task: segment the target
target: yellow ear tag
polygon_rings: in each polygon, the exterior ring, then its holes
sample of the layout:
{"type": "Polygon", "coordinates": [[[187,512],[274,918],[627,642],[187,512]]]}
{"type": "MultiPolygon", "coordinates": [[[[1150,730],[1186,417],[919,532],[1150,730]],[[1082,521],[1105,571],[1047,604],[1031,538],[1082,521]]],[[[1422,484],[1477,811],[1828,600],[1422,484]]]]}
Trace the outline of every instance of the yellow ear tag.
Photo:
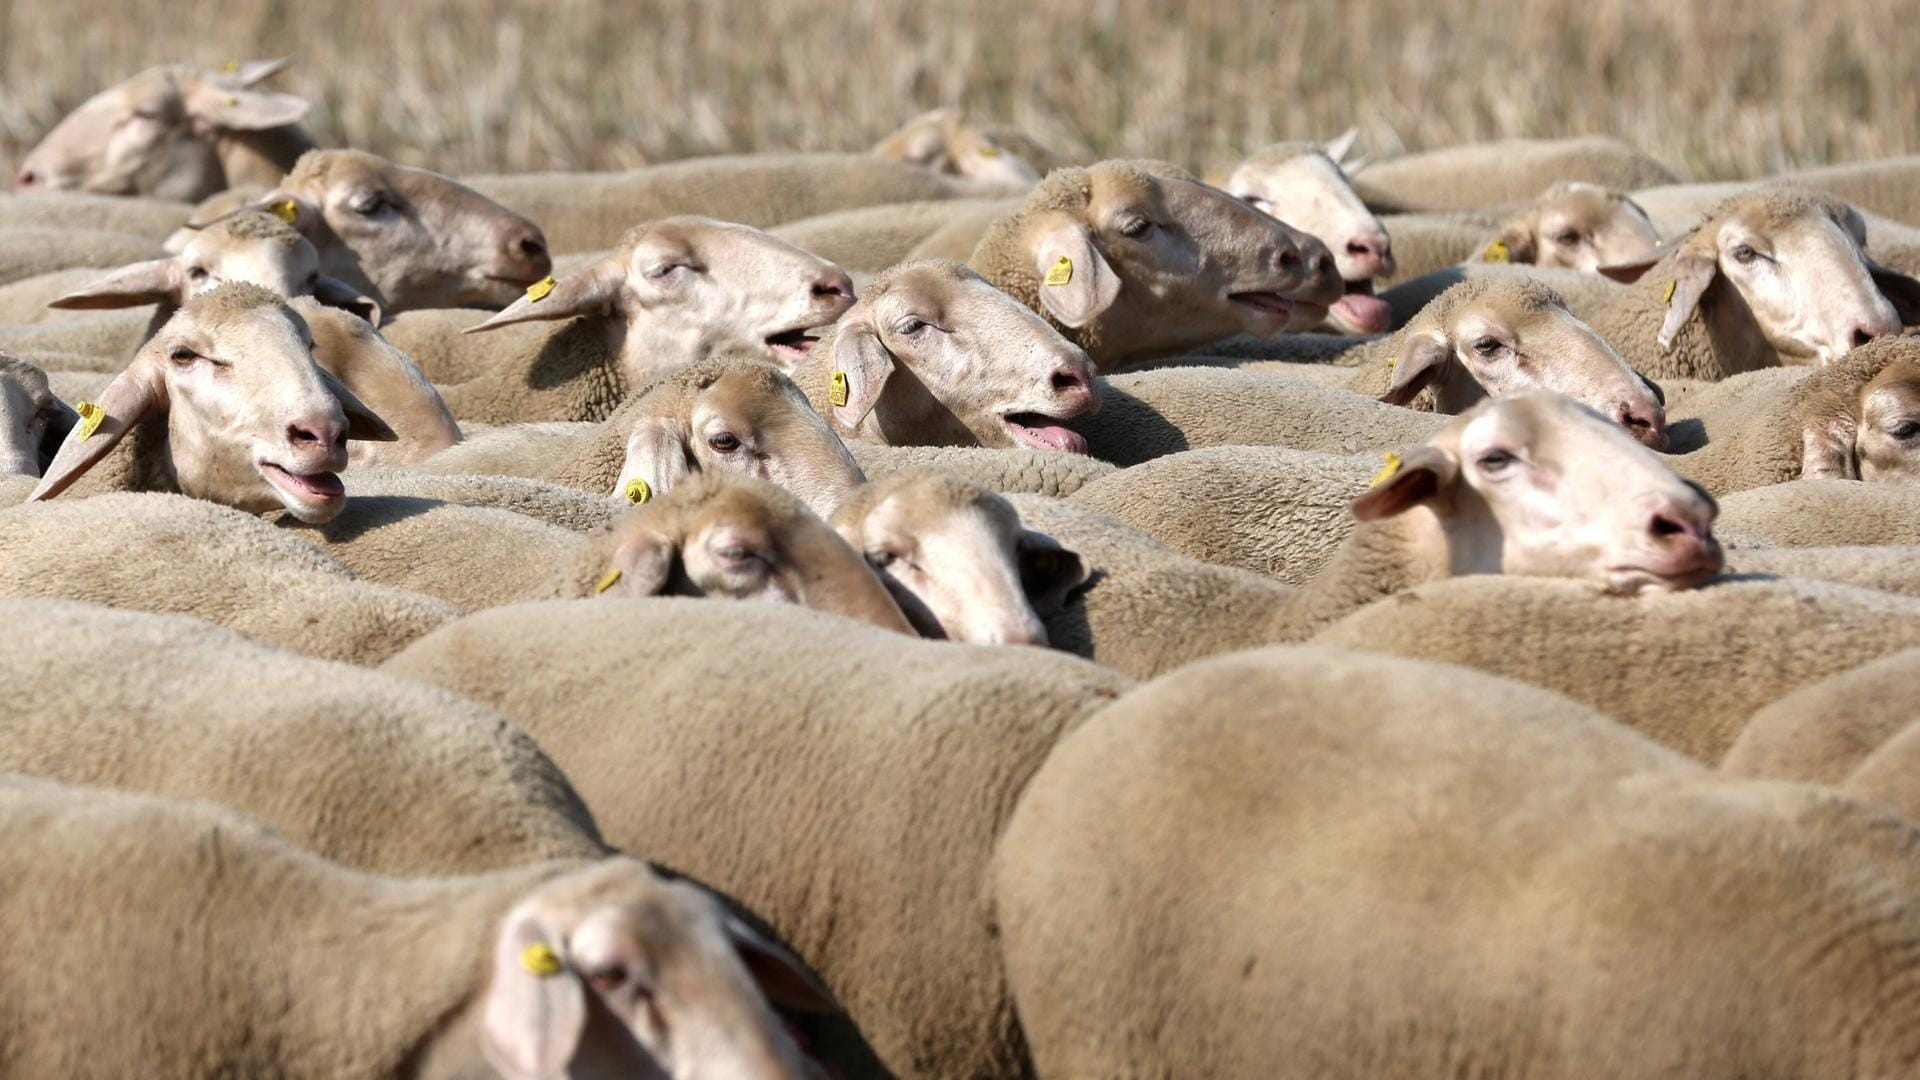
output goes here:
{"type": "Polygon", "coordinates": [[[1677,285],[1677,279],[1670,280],[1664,292],[1663,299],[1663,303],[1670,303],[1675,293],[1677,285]]]}
{"type": "Polygon", "coordinates": [[[845,372],[836,370],[832,375],[829,398],[831,405],[838,407],[846,405],[848,400],[848,384],[845,372]]]}
{"type": "Polygon", "coordinates": [[[543,299],[553,292],[557,284],[553,276],[549,275],[528,286],[526,290],[526,295],[530,302],[537,302],[543,299]]]}
{"type": "Polygon", "coordinates": [[[1397,356],[1389,356],[1386,360],[1386,365],[1390,371],[1395,369],[1397,366],[1397,356]]]}
{"type": "Polygon", "coordinates": [[[998,147],[988,144],[979,148],[978,152],[980,156],[990,158],[998,157],[1002,152],[998,147]]]}
{"type": "Polygon", "coordinates": [[[240,62],[236,60],[229,60],[220,70],[230,74],[238,73],[240,69],[240,62]]]}
{"type": "Polygon", "coordinates": [[[298,213],[297,204],[291,198],[270,204],[267,209],[287,223],[295,224],[298,213]]]}
{"type": "Polygon", "coordinates": [[[1369,488],[1377,487],[1391,478],[1400,470],[1403,461],[1397,454],[1389,452],[1384,455],[1384,463],[1369,481],[1369,488]]]}
{"type": "Polygon", "coordinates": [[[93,403],[83,400],[76,403],[75,410],[81,420],[81,441],[86,441],[94,435],[104,420],[106,414],[103,408],[93,403]]]}
{"type": "Polygon", "coordinates": [[[651,497],[650,487],[644,479],[638,478],[633,478],[626,483],[623,490],[624,496],[629,503],[637,505],[647,503],[651,497]]]}
{"type": "Polygon", "coordinates": [[[595,594],[604,593],[620,580],[622,573],[620,569],[614,568],[606,572],[595,584],[595,594]]]}
{"type": "Polygon", "coordinates": [[[1070,259],[1062,255],[1058,260],[1049,270],[1044,279],[1045,284],[1049,286],[1063,286],[1071,282],[1073,271],[1073,266],[1070,259]]]}
{"type": "Polygon", "coordinates": [[[526,947],[520,954],[521,965],[528,971],[544,978],[559,974],[563,967],[559,957],[552,947],[544,943],[536,943],[526,947]]]}
{"type": "Polygon", "coordinates": [[[1510,263],[1510,250],[1503,240],[1497,239],[1488,245],[1483,254],[1483,261],[1490,263],[1510,263]]]}

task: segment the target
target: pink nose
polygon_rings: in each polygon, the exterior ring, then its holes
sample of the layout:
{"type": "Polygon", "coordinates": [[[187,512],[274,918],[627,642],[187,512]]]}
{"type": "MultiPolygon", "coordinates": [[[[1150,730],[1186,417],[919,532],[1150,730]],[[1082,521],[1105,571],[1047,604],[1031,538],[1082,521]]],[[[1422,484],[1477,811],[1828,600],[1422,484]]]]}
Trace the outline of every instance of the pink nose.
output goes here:
{"type": "Polygon", "coordinates": [[[1090,373],[1085,364],[1071,361],[1061,363],[1050,376],[1050,386],[1066,405],[1082,409],[1082,415],[1090,415],[1098,412],[1100,405],[1099,397],[1090,373]]]}
{"type": "Polygon", "coordinates": [[[1354,235],[1345,245],[1345,252],[1349,265],[1359,272],[1352,280],[1364,280],[1372,277],[1391,276],[1396,268],[1389,237],[1383,232],[1354,235]]]}
{"type": "Polygon", "coordinates": [[[1675,567],[1717,572],[1724,563],[1724,554],[1711,529],[1712,501],[1702,498],[1697,507],[1676,505],[1663,512],[1653,513],[1648,524],[1648,533],[1656,549],[1675,567]]]}
{"type": "Polygon", "coordinates": [[[304,467],[339,468],[344,463],[346,425],[342,417],[316,415],[298,419],[288,424],[286,434],[288,444],[300,459],[298,463],[304,467]]]}
{"type": "Polygon", "coordinates": [[[1652,449],[1664,451],[1668,443],[1663,409],[1656,404],[1649,408],[1647,403],[1628,400],[1620,403],[1614,410],[1616,421],[1638,441],[1652,449]]]}
{"type": "Polygon", "coordinates": [[[845,272],[836,269],[815,281],[811,288],[812,295],[817,298],[829,298],[843,300],[851,304],[854,298],[854,291],[851,279],[845,272]]]}

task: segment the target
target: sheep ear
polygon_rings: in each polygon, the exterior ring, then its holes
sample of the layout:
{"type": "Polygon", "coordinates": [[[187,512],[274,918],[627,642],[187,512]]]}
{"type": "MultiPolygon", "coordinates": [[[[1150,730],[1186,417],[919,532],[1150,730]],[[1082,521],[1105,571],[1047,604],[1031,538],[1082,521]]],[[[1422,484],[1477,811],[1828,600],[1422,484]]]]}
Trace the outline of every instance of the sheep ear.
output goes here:
{"type": "Polygon", "coordinates": [[[1672,260],[1672,273],[1665,317],[1656,340],[1662,351],[1670,349],[1674,339],[1696,310],[1700,300],[1718,273],[1717,255],[1712,252],[1702,252],[1688,249],[1681,252],[1672,260]]]}
{"type": "Polygon", "coordinates": [[[1353,501],[1350,508],[1356,519],[1365,522],[1391,517],[1435,498],[1452,487],[1458,476],[1457,462],[1452,455],[1430,444],[1419,444],[1387,456],[1387,462],[1376,476],[1369,490],[1353,501]]]}
{"type": "Polygon", "coordinates": [[[239,131],[265,130],[300,123],[309,112],[310,106],[305,99],[289,94],[264,92],[201,81],[185,93],[185,108],[189,115],[199,122],[216,129],[239,131]]]}
{"type": "Polygon", "coordinates": [[[1802,451],[1801,474],[1803,478],[1840,479],[1858,480],[1859,473],[1855,455],[1857,432],[1854,416],[1844,414],[1837,416],[1830,415],[1811,420],[1802,433],[1802,451]]]}
{"type": "MultiPolygon", "coordinates": [[[[304,197],[282,190],[278,190],[205,222],[191,223],[186,228],[202,230],[245,212],[263,212],[278,216],[304,235],[313,231],[324,218],[320,208],[304,197]]],[[[170,244],[181,234],[181,230],[168,239],[170,244]]]]}
{"type": "Polygon", "coordinates": [[[583,315],[608,313],[620,304],[626,280],[626,270],[618,260],[606,259],[579,271],[556,283],[549,279],[537,283],[505,309],[480,324],[466,329],[464,333],[478,333],[521,322],[561,320],[583,315]]]}
{"type": "Polygon", "coordinates": [[[161,303],[184,303],[188,285],[179,262],[173,258],[161,258],[128,265],[49,303],[49,307],[67,310],[110,309],[161,303]]]}
{"type": "Polygon", "coordinates": [[[1894,307],[1903,327],[1920,323],[1920,281],[1902,272],[1885,267],[1867,258],[1866,263],[1874,283],[1894,307]]]}
{"type": "Polygon", "coordinates": [[[1427,330],[1405,336],[1399,354],[1394,358],[1388,391],[1378,400],[1391,405],[1405,406],[1443,374],[1454,359],[1453,348],[1447,336],[1437,330],[1427,330]]]}
{"type": "Polygon", "coordinates": [[[610,496],[617,501],[640,505],[662,497],[692,471],[688,446],[689,434],[680,423],[656,417],[641,420],[632,430],[627,441],[622,467],[610,496]]]}
{"type": "Polygon", "coordinates": [[[1359,134],[1357,126],[1349,128],[1341,134],[1325,144],[1324,150],[1327,156],[1336,164],[1344,165],[1346,156],[1352,149],[1359,134]]]}
{"type": "Polygon", "coordinates": [[[284,70],[291,62],[291,57],[282,57],[277,59],[235,62],[231,66],[231,70],[224,73],[231,82],[243,87],[250,87],[284,70]]]}
{"type": "Polygon", "coordinates": [[[585,990],[578,975],[566,967],[560,955],[560,936],[546,931],[536,913],[523,907],[511,915],[496,944],[483,1013],[484,1049],[487,1060],[509,1080],[543,1080],[562,1075],[579,1046],[587,1016],[585,990]]]}
{"type": "Polygon", "coordinates": [[[399,436],[380,416],[358,399],[345,383],[327,369],[315,365],[321,381],[339,402],[347,420],[346,438],[350,440],[385,442],[398,442],[399,436]]]}
{"type": "Polygon", "coordinates": [[[27,501],[43,501],[58,496],[101,460],[133,429],[149,416],[165,410],[168,399],[164,376],[151,359],[139,357],[104,389],[97,404],[77,406],[77,422],[72,426],[27,501]]]}
{"type": "Polygon", "coordinates": [[[840,1009],[830,990],[788,949],[760,933],[734,915],[723,914],[723,927],[739,958],[765,997],[776,1007],[816,1013],[832,1013],[840,1009]]]}
{"type": "Polygon", "coordinates": [[[1039,298],[1045,309],[1066,326],[1077,329],[1086,326],[1111,306],[1120,292],[1120,283],[1111,267],[1095,248],[1090,231],[1083,223],[1063,219],[1043,228],[1033,236],[1034,271],[1040,282],[1039,298]]]}
{"type": "Polygon", "coordinates": [[[600,581],[606,588],[596,587],[598,594],[604,596],[644,597],[662,595],[668,587],[677,553],[673,540],[663,533],[649,528],[630,530],[627,538],[614,549],[606,575],[600,581]]]}
{"type": "Polygon", "coordinates": [[[323,275],[314,282],[313,296],[322,303],[358,315],[371,326],[378,327],[383,319],[382,309],[377,301],[338,279],[323,275]]]}
{"type": "Polygon", "coordinates": [[[1517,220],[1508,223],[1495,238],[1486,245],[1475,257],[1474,261],[1489,263],[1513,263],[1532,264],[1538,260],[1538,246],[1535,224],[1524,220],[1517,220]]]}
{"type": "Polygon", "coordinates": [[[1022,586],[1036,614],[1043,618],[1061,611],[1074,591],[1089,580],[1092,571],[1078,552],[1063,545],[1051,536],[1032,530],[1025,530],[1017,543],[1017,550],[1022,586]]]}
{"type": "Polygon", "coordinates": [[[894,359],[884,345],[870,317],[843,322],[837,334],[832,355],[834,383],[830,401],[835,417],[849,432],[857,427],[875,407],[894,368],[894,359]]]}

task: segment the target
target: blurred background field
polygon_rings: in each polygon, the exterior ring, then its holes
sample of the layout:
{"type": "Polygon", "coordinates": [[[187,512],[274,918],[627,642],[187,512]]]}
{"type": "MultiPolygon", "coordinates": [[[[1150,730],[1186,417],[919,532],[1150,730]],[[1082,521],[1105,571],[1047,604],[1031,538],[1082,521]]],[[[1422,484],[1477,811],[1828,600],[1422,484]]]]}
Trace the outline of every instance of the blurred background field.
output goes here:
{"type": "Polygon", "coordinates": [[[1641,146],[1683,174],[1705,180],[1920,151],[1920,5],[1911,0],[1302,0],[770,0],[764,4],[718,0],[264,0],[137,4],[123,0],[0,0],[0,166],[12,165],[65,111],[102,87],[152,63],[293,55],[297,64],[270,84],[315,102],[311,126],[324,145],[356,146],[451,172],[618,168],[713,152],[865,148],[919,110],[954,103],[1022,126],[1072,154],[1156,156],[1205,168],[1243,149],[1281,138],[1328,137],[1357,124],[1360,153],[1377,157],[1489,137],[1613,132],[1641,146]]]}

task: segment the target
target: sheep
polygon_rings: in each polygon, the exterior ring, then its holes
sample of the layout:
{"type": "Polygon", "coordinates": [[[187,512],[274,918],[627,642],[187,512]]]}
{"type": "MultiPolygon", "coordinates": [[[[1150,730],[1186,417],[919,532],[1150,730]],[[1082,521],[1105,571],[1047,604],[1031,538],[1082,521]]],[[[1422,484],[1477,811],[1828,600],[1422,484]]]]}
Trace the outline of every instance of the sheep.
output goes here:
{"type": "Polygon", "coordinates": [[[434,475],[411,468],[397,469],[353,469],[344,477],[353,496],[378,495],[409,497],[506,510],[575,532],[587,533],[609,524],[616,510],[615,502],[576,489],[525,477],[494,475],[434,475]]]}
{"type": "Polygon", "coordinates": [[[773,1015],[734,948],[744,931],[695,886],[668,880],[633,858],[548,862],[488,874],[435,879],[380,877],[352,871],[299,849],[257,822],[209,804],[8,777],[0,780],[0,817],[6,827],[7,921],[35,929],[14,944],[4,969],[10,1061],[27,1075],[497,1076],[530,1079],[564,1074],[697,1075],[706,1070],[799,1080],[808,1067],[773,1015]],[[48,978],[60,969],[108,976],[97,981],[48,978]],[[83,1029],[59,1019],[76,1009],[99,1020],[83,1029]],[[190,988],[190,992],[152,994],[153,984],[190,988]]]}
{"type": "Polygon", "coordinates": [[[1633,263],[1609,267],[1607,272],[1636,281],[1610,304],[1584,315],[1642,374],[1657,379],[1670,377],[1721,378],[1734,373],[1787,363],[1828,363],[1869,339],[1899,330],[1903,320],[1889,296],[1900,300],[1902,309],[1920,312],[1920,282],[1870,263],[1847,223],[1848,207],[1809,192],[1781,187],[1739,194],[1718,206],[1690,235],[1633,263]]]}
{"type": "Polygon", "coordinates": [[[30,321],[39,311],[13,298],[14,287],[39,277],[75,268],[108,267],[154,256],[160,248],[157,241],[122,232],[88,229],[9,227],[0,229],[0,285],[10,286],[4,308],[0,308],[0,320],[11,322],[30,321]]]}
{"type": "Polygon", "coordinates": [[[1080,556],[1045,534],[1023,528],[1017,512],[1006,498],[957,474],[936,469],[915,469],[897,473],[857,489],[835,512],[830,523],[868,561],[921,636],[979,644],[1048,644],[1040,614],[1061,611],[1070,592],[1086,582],[1089,572],[1080,556]]]}
{"type": "Polygon", "coordinates": [[[304,319],[313,337],[313,361],[340,382],[396,435],[392,441],[360,441],[349,444],[349,466],[410,465],[460,442],[463,434],[441,395],[412,360],[389,343],[368,321],[314,297],[294,297],[288,305],[304,319]]]}
{"type": "Polygon", "coordinates": [[[930,233],[906,253],[900,261],[911,261],[923,259],[943,259],[962,262],[968,261],[993,222],[1006,215],[1017,211],[1024,202],[1022,198],[964,199],[965,205],[956,206],[951,219],[930,233]]]}
{"type": "Polygon", "coordinates": [[[141,195],[192,202],[233,185],[275,182],[314,141],[300,125],[310,106],[300,97],[257,90],[256,85],[287,66],[287,59],[230,64],[223,72],[182,65],[152,67],[95,95],[63,119],[22,161],[13,184],[22,193],[81,191],[110,195],[141,195]]]}
{"type": "Polygon", "coordinates": [[[979,122],[953,107],[931,110],[912,119],[872,148],[876,156],[913,164],[937,173],[1021,188],[1030,187],[1055,168],[1068,162],[1024,132],[1006,125],[979,122]]]}
{"type": "Polygon", "coordinates": [[[1564,181],[1551,185],[1524,208],[1506,217],[1492,240],[1475,254],[1477,261],[1517,263],[1589,271],[1630,260],[1661,241],[1648,215],[1624,192],[1584,182],[1564,181]]]}
{"type": "Polygon", "coordinates": [[[1706,439],[1702,447],[1672,459],[1673,466],[1718,496],[1808,477],[1920,485],[1920,340],[1898,337],[1875,340],[1779,391],[1750,394],[1736,404],[1700,418],[1706,439]]]}
{"type": "Polygon", "coordinates": [[[255,517],[207,502],[165,494],[113,493],[82,500],[20,505],[0,512],[0,595],[81,600],[136,610],[197,616],[258,640],[316,657],[359,663],[376,663],[423,633],[459,615],[452,605],[407,591],[357,581],[347,569],[306,542],[255,517]]]}
{"type": "Polygon", "coordinates": [[[1722,500],[1723,521],[1729,526],[1786,547],[1824,547],[1840,545],[1920,545],[1920,494],[1901,485],[1867,484],[1846,480],[1806,478],[1737,492],[1722,500]]]}
{"type": "Polygon", "coordinates": [[[1341,294],[1337,273],[1325,274],[1331,287],[1323,290],[1310,264],[1318,261],[1333,271],[1332,255],[1319,242],[1162,162],[1108,161],[1090,167],[1058,169],[1048,176],[1018,209],[993,222],[968,261],[989,282],[1048,319],[1107,373],[1243,332],[1267,338],[1297,320],[1300,327],[1317,324],[1341,294]]]}
{"type": "Polygon", "coordinates": [[[1383,276],[1382,287],[1389,283],[1397,285],[1440,269],[1463,264],[1485,248],[1499,226],[1501,218],[1494,212],[1451,211],[1442,213],[1417,213],[1383,214],[1379,219],[1392,237],[1396,260],[1396,273],[1383,276]]]}
{"type": "MultiPolygon", "coordinates": [[[[437,173],[398,164],[372,154],[348,150],[314,150],[302,155],[291,171],[270,190],[231,212],[270,211],[292,224],[318,251],[321,271],[374,300],[387,312],[472,305],[499,307],[510,303],[528,286],[547,277],[552,265],[540,227],[465,185],[437,173]]],[[[168,240],[167,249],[178,253],[190,243],[194,232],[223,216],[204,209],[168,240]]]]}
{"type": "MultiPolygon", "coordinates": [[[[909,253],[940,231],[958,222],[978,220],[982,231],[987,222],[1010,209],[1009,200],[957,198],[853,208],[784,223],[768,230],[771,235],[856,273],[877,273],[908,259],[909,253]]],[[[978,241],[978,230],[954,258],[964,262],[978,241]]]]}
{"type": "Polygon", "coordinates": [[[0,474],[38,478],[78,419],[77,413],[50,389],[46,373],[33,365],[0,351],[0,474]]]}
{"type": "Polygon", "coordinates": [[[1860,801],[1817,789],[1721,779],[1560,696],[1454,668],[1323,648],[1266,649],[1200,664],[1133,691],[1062,740],[1028,785],[995,851],[991,882],[1008,977],[1039,1076],[1189,1075],[1228,1078],[1604,1075],[1632,1080],[1687,1074],[1713,1078],[1899,1076],[1916,1052],[1909,959],[1920,936],[1914,827],[1860,801]]]}
{"type": "Polygon", "coordinates": [[[112,466],[88,478],[92,487],[113,490],[177,491],[254,512],[283,508],[303,521],[322,524],[338,514],[346,502],[338,471],[347,464],[347,440],[395,441],[396,433],[312,358],[313,336],[306,321],[281,298],[255,285],[231,284],[190,299],[102,393],[99,402],[75,406],[80,417],[29,498],[33,502],[58,496],[101,462],[129,432],[138,432],[112,466]]]}
{"type": "Polygon", "coordinates": [[[1013,800],[1059,736],[1132,684],[1127,678],[1084,661],[1040,650],[925,642],[789,605],[656,599],[527,604],[476,613],[392,659],[384,670],[438,685],[498,710],[527,729],[582,791],[610,842],[680,869],[746,904],[812,965],[867,1036],[889,1073],[903,1077],[1019,1075],[1023,1071],[1018,1026],[1002,985],[998,947],[981,874],[1013,800]]]}
{"type": "Polygon", "coordinates": [[[834,211],[885,204],[1010,193],[985,185],[938,176],[923,168],[859,153],[727,155],[697,158],[622,172],[604,173],[531,173],[467,178],[474,189],[540,222],[559,253],[611,248],[629,224],[670,216],[701,215],[763,229],[834,211]]]}
{"type": "Polygon", "coordinates": [[[476,873],[558,858],[598,858],[610,854],[584,803],[531,739],[490,711],[440,690],[386,674],[286,652],[194,618],[119,610],[66,600],[4,599],[0,611],[17,637],[0,655],[0,681],[12,703],[0,720],[0,769],[74,783],[213,801],[267,821],[293,842],[322,857],[374,873],[417,875],[476,873]]]}
{"type": "Polygon", "coordinates": [[[1553,689],[1603,711],[1654,739],[1710,763],[1719,761],[1753,711],[1801,686],[1897,650],[1920,644],[1920,600],[1823,581],[1726,579],[1706,588],[1631,598],[1604,596],[1578,583],[1505,579],[1454,580],[1426,584],[1353,613],[1319,633],[1314,642],[1460,664],[1553,689]]]}
{"type": "MultiPolygon", "coordinates": [[[[194,213],[191,206],[172,200],[60,192],[43,194],[16,194],[0,200],[0,228],[11,233],[20,230],[54,230],[66,234],[103,232],[126,234],[144,242],[146,254],[157,254],[158,245],[194,213]]],[[[87,237],[80,242],[108,242],[87,237]]],[[[110,259],[105,262],[110,266],[125,259],[110,259]]],[[[86,264],[67,262],[67,266],[86,264]]]]}
{"type": "MultiPolygon", "coordinates": [[[[1720,762],[1719,771],[1736,776],[1790,780],[1841,787],[1878,750],[1915,721],[1910,692],[1920,649],[1907,649],[1847,669],[1778,698],[1752,714],[1720,762]]],[[[1901,808],[1912,817],[1916,808],[1910,803],[1901,808]]]]}
{"type": "Polygon", "coordinates": [[[1488,401],[1451,422],[1430,440],[1395,453],[1350,507],[1359,522],[1327,562],[1299,591],[1225,567],[1173,571],[1164,553],[1150,550],[1130,528],[1074,505],[1015,498],[1022,520],[1075,549],[1103,577],[1070,598],[1063,612],[1046,620],[1049,641],[1141,678],[1202,656],[1260,644],[1301,640],[1361,606],[1438,576],[1491,573],[1580,577],[1613,592],[1691,588],[1720,571],[1724,554],[1712,534],[1713,503],[1600,416],[1559,395],[1534,392],[1488,401]],[[1162,633],[1170,617],[1184,627],[1180,635],[1162,633]]]}
{"type": "Polygon", "coordinates": [[[125,368],[132,349],[150,329],[150,315],[140,311],[117,311],[89,314],[62,320],[0,326],[0,348],[35,359],[51,370],[57,368],[117,373],[125,368]]]}
{"type": "Polygon", "coordinates": [[[1326,146],[1309,142],[1282,142],[1252,152],[1213,182],[1216,186],[1268,214],[1320,239],[1332,253],[1346,293],[1330,307],[1326,323],[1336,334],[1375,334],[1389,329],[1387,308],[1374,297],[1376,279],[1394,278],[1398,268],[1387,228],[1360,200],[1341,164],[1358,131],[1352,129],[1326,146]]]}
{"type": "Polygon", "coordinates": [[[1117,471],[1115,465],[1083,455],[1025,449],[994,449],[971,447],[895,447],[854,441],[848,448],[867,478],[876,480],[904,470],[930,467],[956,473],[997,492],[1035,494],[1062,497],[1070,496],[1083,486],[1117,471]]]}
{"type": "MultiPolygon", "coordinates": [[[[605,428],[612,420],[603,421],[571,421],[516,423],[495,426],[475,423],[462,424],[463,440],[413,465],[418,472],[446,476],[487,476],[527,478],[549,481],[557,466],[579,454],[585,447],[611,434],[605,428]]],[[[623,405],[636,399],[629,396],[623,405]]]]}
{"type": "Polygon", "coordinates": [[[1085,452],[1085,443],[1067,424],[1100,408],[1089,358],[1044,320],[959,263],[918,260],[880,274],[795,368],[795,380],[812,404],[844,439],[898,445],[1025,447],[1047,451],[1085,452]]]}
{"type": "Polygon", "coordinates": [[[437,381],[457,418],[491,423],[605,419],[622,397],[690,364],[723,353],[758,357],[789,368],[816,344],[810,333],[835,321],[853,302],[852,285],[843,270],[751,228],[700,218],[671,218],[634,227],[613,256],[554,285],[530,291],[504,310],[465,331],[486,332],[519,323],[561,320],[560,326],[517,330],[437,355],[395,325],[392,339],[437,381]]]}
{"type": "Polygon", "coordinates": [[[1674,174],[1633,147],[1611,137],[1590,136],[1554,140],[1512,139],[1461,145],[1368,164],[1355,172],[1354,185],[1375,210],[1476,210],[1484,207],[1525,202],[1556,181],[1580,181],[1628,192],[1677,180],[1674,174]]]}

